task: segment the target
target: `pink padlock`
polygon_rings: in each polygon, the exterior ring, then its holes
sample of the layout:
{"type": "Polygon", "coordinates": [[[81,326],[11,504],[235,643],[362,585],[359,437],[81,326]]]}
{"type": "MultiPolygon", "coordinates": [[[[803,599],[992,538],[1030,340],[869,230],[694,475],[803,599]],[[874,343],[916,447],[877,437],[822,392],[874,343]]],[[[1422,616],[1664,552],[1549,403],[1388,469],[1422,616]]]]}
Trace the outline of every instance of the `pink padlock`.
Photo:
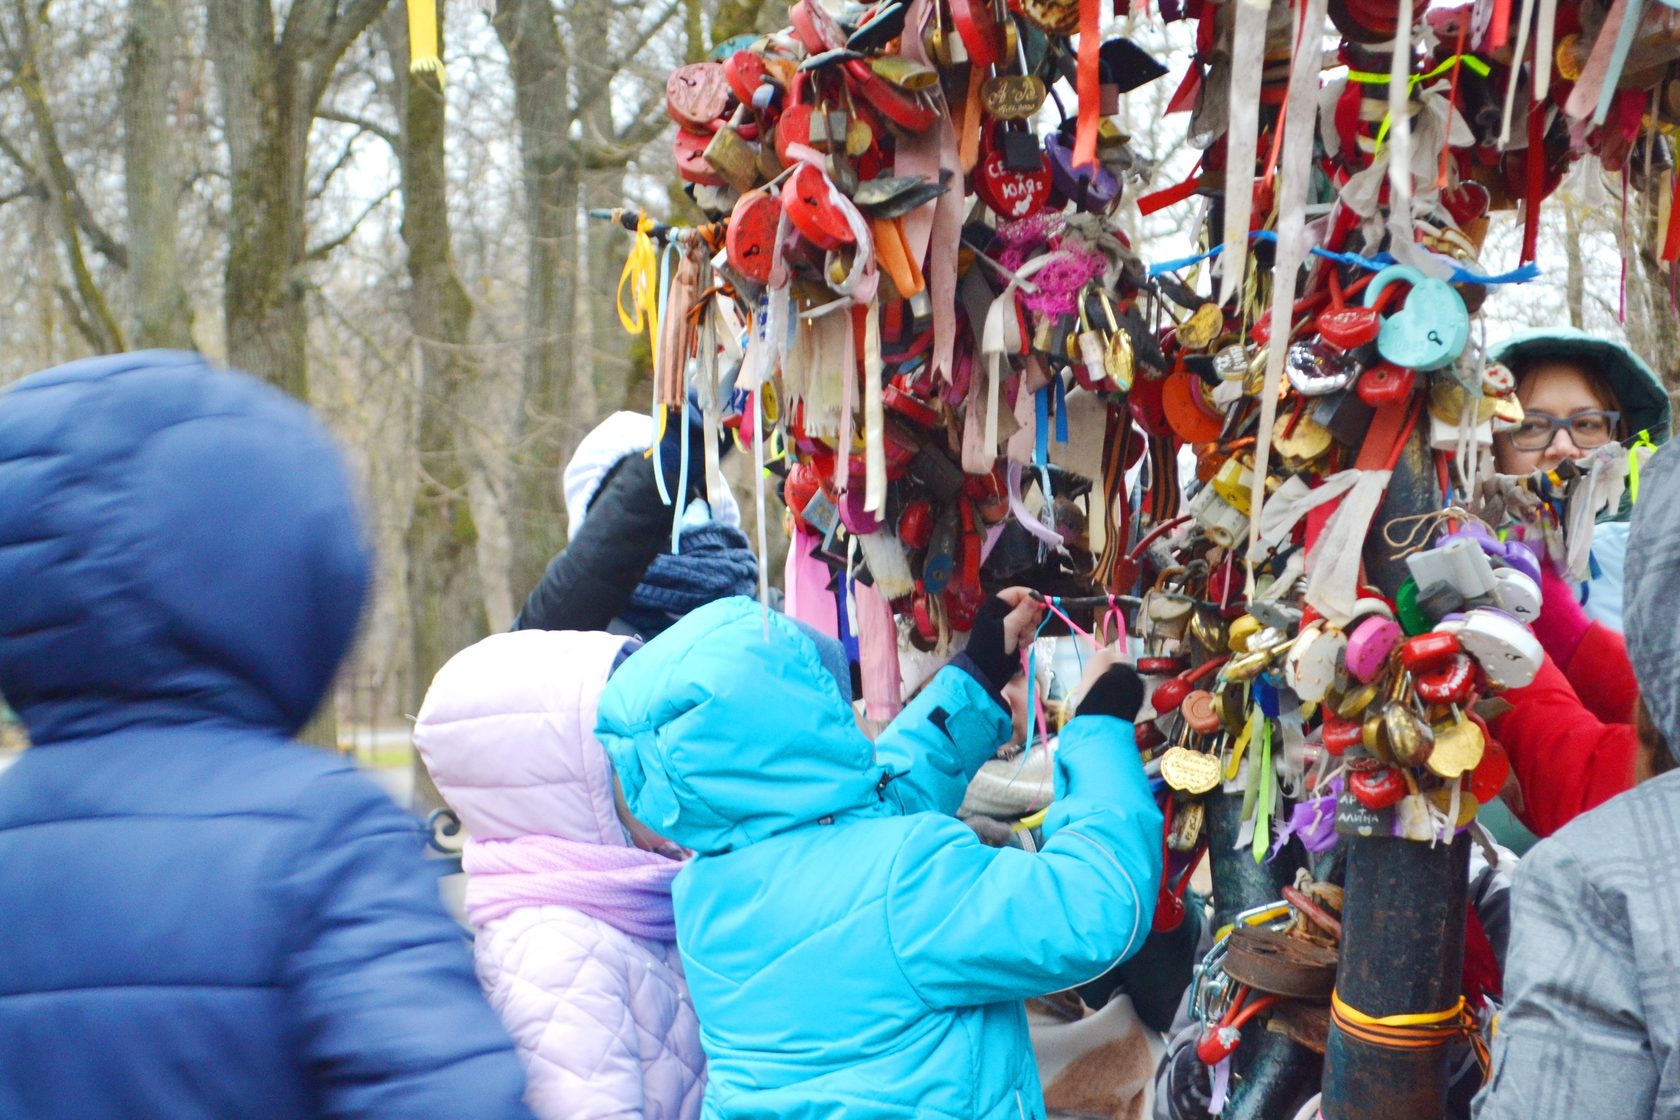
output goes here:
{"type": "Polygon", "coordinates": [[[1345,661],[1348,672],[1362,683],[1369,683],[1379,675],[1391,654],[1404,636],[1400,625],[1389,617],[1368,617],[1355,626],[1348,638],[1345,661]]]}

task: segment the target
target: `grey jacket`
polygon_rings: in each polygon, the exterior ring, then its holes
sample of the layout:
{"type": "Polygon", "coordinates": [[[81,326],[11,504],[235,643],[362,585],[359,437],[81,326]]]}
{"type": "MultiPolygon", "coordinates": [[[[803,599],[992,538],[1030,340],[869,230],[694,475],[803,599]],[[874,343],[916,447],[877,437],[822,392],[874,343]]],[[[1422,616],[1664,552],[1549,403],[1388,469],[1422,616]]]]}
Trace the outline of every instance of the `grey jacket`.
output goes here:
{"type": "Polygon", "coordinates": [[[1680,770],[1649,781],[1582,816],[1533,849],[1515,875],[1510,959],[1505,980],[1507,1003],[1494,1041],[1492,1077],[1477,1101],[1476,1120],[1590,1117],[1599,1120],[1680,1115],[1680,770]]]}

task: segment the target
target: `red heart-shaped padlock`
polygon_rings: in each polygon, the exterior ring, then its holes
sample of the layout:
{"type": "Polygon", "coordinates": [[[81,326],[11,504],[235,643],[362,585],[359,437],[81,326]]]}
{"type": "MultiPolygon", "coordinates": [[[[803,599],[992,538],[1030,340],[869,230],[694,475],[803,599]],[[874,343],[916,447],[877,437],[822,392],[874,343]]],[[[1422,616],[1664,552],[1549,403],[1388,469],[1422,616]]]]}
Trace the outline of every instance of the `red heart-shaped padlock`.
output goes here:
{"type": "Polygon", "coordinates": [[[1152,932],[1167,933],[1178,929],[1186,917],[1186,908],[1183,899],[1178,895],[1163,889],[1159,895],[1152,922],[1152,932]]]}
{"type": "Polygon", "coordinates": [[[831,196],[832,185],[819,167],[809,163],[801,163],[794,172],[782,192],[782,203],[790,221],[799,233],[819,249],[831,251],[854,241],[854,235],[843,214],[831,196]]]}
{"type": "Polygon", "coordinates": [[[673,138],[673,156],[679,176],[686,182],[704,186],[723,186],[726,181],[704,157],[704,153],[711,139],[710,135],[699,134],[686,129],[678,129],[673,138]]]}
{"type": "Polygon", "coordinates": [[[731,90],[742,105],[751,105],[759,87],[768,76],[769,72],[763,58],[758,54],[748,50],[739,50],[723,63],[725,76],[731,90]]]}
{"type": "Polygon", "coordinates": [[[1361,374],[1356,386],[1356,392],[1361,401],[1373,408],[1380,408],[1402,402],[1410,398],[1416,386],[1416,372],[1385,361],[1379,361],[1361,374]]]}
{"type": "Polygon", "coordinates": [[[667,81],[667,110],[672,119],[685,128],[711,132],[712,123],[723,117],[729,101],[731,90],[723,65],[716,62],[703,62],[683,66],[672,72],[667,81]]]}
{"type": "Polygon", "coordinates": [[[1052,177],[1048,162],[1040,151],[1038,167],[1030,171],[1013,171],[1006,166],[1001,148],[996,142],[997,122],[993,121],[983,134],[978,163],[973,174],[973,190],[987,206],[1001,218],[1011,221],[1027,218],[1043,209],[1051,193],[1052,177]]]}
{"type": "Polygon", "coordinates": [[[934,519],[932,507],[926,499],[914,499],[906,504],[898,522],[898,537],[906,548],[913,551],[918,551],[926,547],[931,537],[934,519]]]}
{"type": "Polygon", "coordinates": [[[1362,721],[1345,719],[1339,716],[1332,710],[1326,708],[1323,715],[1322,740],[1325,749],[1333,755],[1340,756],[1350,748],[1362,742],[1362,721]]]}
{"type": "Polygon", "coordinates": [[[1348,788],[1355,798],[1368,809],[1378,811],[1393,806],[1406,796],[1408,788],[1400,772],[1390,767],[1383,767],[1376,769],[1354,771],[1348,777],[1348,788]]]}
{"type": "Polygon", "coordinates": [[[1484,737],[1484,750],[1481,760],[1470,775],[1466,788],[1482,804],[1487,804],[1499,796],[1505,786],[1510,774],[1510,763],[1504,748],[1488,731],[1485,723],[1471,713],[1469,718],[1482,729],[1484,737]]]}
{"type": "Polygon", "coordinates": [[[1155,688],[1151,695],[1151,704],[1157,714],[1164,714],[1178,710],[1181,705],[1192,690],[1192,685],[1181,677],[1174,676],[1164,681],[1155,688]]]}
{"type": "Polygon", "coordinates": [[[747,280],[760,285],[768,284],[773,261],[774,242],[781,214],[781,206],[776,197],[762,190],[753,190],[742,196],[733,208],[726,235],[727,258],[731,268],[747,280]]]}

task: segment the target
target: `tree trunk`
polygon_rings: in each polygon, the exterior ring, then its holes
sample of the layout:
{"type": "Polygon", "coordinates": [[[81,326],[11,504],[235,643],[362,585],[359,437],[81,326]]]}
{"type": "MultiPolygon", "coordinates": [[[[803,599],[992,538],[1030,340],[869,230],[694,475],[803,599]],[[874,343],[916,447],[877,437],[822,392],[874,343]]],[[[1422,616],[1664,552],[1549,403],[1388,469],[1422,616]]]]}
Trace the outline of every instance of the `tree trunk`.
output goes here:
{"type": "Polygon", "coordinates": [[[224,312],[227,360],[307,401],[306,311],[301,270],[305,254],[305,194],[309,116],[300,112],[297,69],[276,45],[274,20],[268,4],[209,0],[208,9],[209,52],[215,63],[222,101],[230,170],[227,261],[225,269],[224,312]]]}
{"type": "Polygon", "coordinates": [[[1564,197],[1560,191],[1559,202],[1563,211],[1565,223],[1566,281],[1565,293],[1570,325],[1576,329],[1585,329],[1584,299],[1585,295],[1584,264],[1581,243],[1583,233],[1579,200],[1571,195],[1564,197]]]}
{"type": "Polygon", "coordinates": [[[123,84],[124,178],[128,220],[129,276],[135,343],[142,347],[193,348],[191,304],[183,282],[178,251],[178,206],[181,188],[181,167],[169,115],[173,44],[180,40],[180,21],[175,0],[131,0],[123,84]]]}
{"type": "MultiPolygon", "coordinates": [[[[229,161],[228,245],[223,294],[228,363],[268,380],[303,401],[308,401],[306,289],[307,229],[305,212],[309,133],[316,110],[341,56],[388,4],[389,0],[290,0],[283,25],[278,27],[271,0],[207,0],[208,53],[216,68],[229,161]]],[[[300,738],[317,745],[337,748],[334,696],[330,693],[300,738]]]]}
{"type": "MultiPolygon", "coordinates": [[[[468,492],[469,456],[463,445],[461,414],[470,407],[478,372],[467,348],[474,308],[453,262],[445,158],[445,100],[435,74],[408,75],[407,21],[394,9],[383,22],[384,39],[397,77],[393,84],[400,123],[399,163],[403,203],[401,232],[407,251],[411,321],[415,339],[419,399],[418,442],[420,480],[407,532],[408,574],[406,592],[410,618],[413,695],[407,698],[416,712],[434,674],[452,654],[486,634],[487,623],[475,549],[476,527],[468,492]]],[[[415,809],[443,804],[422,764],[415,758],[415,809]]]]}
{"type": "Polygon", "coordinates": [[[529,242],[524,370],[516,426],[509,520],[512,537],[512,584],[518,596],[536,584],[549,558],[564,541],[565,517],[557,473],[580,433],[569,429],[568,391],[575,388],[572,372],[575,343],[579,184],[576,161],[569,139],[571,95],[569,65],[550,0],[501,0],[493,24],[507,54],[514,83],[526,201],[526,225],[529,242]]]}

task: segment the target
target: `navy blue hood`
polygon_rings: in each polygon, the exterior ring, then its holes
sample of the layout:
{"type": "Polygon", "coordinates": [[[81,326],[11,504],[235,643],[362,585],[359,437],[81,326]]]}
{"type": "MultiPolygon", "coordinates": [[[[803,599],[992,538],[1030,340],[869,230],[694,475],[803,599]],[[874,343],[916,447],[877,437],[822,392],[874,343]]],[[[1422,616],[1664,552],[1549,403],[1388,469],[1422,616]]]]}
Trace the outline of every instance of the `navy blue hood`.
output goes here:
{"type": "Polygon", "coordinates": [[[219,722],[294,734],[314,713],[355,633],[368,584],[369,562],[343,463],[329,435],[304,406],[245,374],[215,370],[198,354],[156,351],[89,359],[35,374],[0,394],[0,691],[22,718],[35,744],[92,736],[132,726],[219,722]]]}

